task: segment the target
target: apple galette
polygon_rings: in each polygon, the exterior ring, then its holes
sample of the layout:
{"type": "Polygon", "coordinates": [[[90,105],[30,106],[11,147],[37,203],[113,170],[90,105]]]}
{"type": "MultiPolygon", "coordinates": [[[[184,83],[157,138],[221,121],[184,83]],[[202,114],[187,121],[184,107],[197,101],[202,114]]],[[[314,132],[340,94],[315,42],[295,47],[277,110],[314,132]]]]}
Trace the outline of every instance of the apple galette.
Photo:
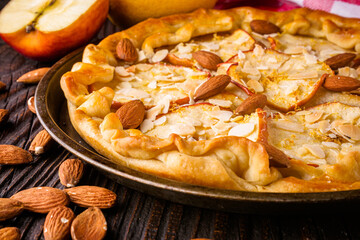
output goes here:
{"type": "Polygon", "coordinates": [[[96,150],[114,162],[142,172],[191,184],[224,189],[267,192],[310,192],[347,190],[360,188],[360,69],[360,20],[345,18],[323,12],[303,8],[284,12],[272,12],[246,7],[225,10],[198,10],[192,13],[147,20],[130,28],[107,37],[97,45],[89,44],[84,51],[82,61],[75,64],[71,70],[61,77],[61,86],[67,100],[71,121],[78,133],[96,150]]]}

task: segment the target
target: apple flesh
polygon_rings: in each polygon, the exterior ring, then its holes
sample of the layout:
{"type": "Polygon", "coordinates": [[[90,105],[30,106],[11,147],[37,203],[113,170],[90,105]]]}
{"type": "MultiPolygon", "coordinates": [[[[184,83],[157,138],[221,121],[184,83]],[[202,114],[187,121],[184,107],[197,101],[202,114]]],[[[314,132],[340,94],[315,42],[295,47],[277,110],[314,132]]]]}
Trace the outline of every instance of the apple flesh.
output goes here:
{"type": "Polygon", "coordinates": [[[109,7],[109,0],[15,0],[11,0],[3,9],[0,14],[0,37],[7,43],[17,51],[26,56],[39,61],[49,61],[57,59],[63,56],[70,51],[87,43],[100,28],[106,19],[109,7]]]}

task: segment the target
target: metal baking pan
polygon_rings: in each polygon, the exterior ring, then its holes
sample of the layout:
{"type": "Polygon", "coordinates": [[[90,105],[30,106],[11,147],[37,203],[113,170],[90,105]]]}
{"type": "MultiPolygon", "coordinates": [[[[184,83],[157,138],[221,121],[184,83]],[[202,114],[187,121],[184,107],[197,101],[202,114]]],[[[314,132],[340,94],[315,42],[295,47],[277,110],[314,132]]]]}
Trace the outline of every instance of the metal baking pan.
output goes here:
{"type": "Polygon", "coordinates": [[[58,61],[49,71],[40,82],[37,88],[35,98],[35,102],[38,118],[43,126],[56,141],[69,151],[101,171],[107,176],[119,183],[125,186],[151,195],[160,198],[183,204],[225,211],[245,213],[267,214],[302,213],[306,210],[306,213],[327,212],[331,209],[331,212],[338,211],[354,210],[354,204],[360,204],[360,190],[355,190],[335,192],[315,193],[262,193],[239,191],[224,190],[191,185],[154,176],[130,169],[125,166],[120,166],[113,163],[108,159],[98,153],[88,145],[80,137],[72,126],[68,117],[66,100],[60,87],[60,79],[63,74],[71,69],[72,65],[76,62],[81,61],[82,53],[83,49],[79,49],[58,61]]]}

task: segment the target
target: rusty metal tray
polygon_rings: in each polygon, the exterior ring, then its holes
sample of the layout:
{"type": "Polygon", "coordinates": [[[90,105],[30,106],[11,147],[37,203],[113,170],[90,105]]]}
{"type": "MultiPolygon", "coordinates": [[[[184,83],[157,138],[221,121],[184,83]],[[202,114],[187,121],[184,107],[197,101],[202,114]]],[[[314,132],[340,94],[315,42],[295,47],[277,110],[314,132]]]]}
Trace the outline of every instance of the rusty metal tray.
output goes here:
{"type": "Polygon", "coordinates": [[[360,190],[355,190],[335,192],[315,193],[262,193],[239,191],[224,190],[191,185],[154,176],[130,169],[125,166],[120,166],[113,163],[108,159],[98,153],[82,140],[70,123],[67,111],[66,100],[60,87],[60,79],[63,74],[71,69],[72,65],[76,62],[81,61],[82,51],[84,49],[79,49],[59,60],[42,79],[37,88],[35,98],[35,103],[38,117],[41,123],[44,127],[56,141],[69,151],[104,173],[104,175],[127,187],[164,199],[183,204],[212,209],[234,212],[264,214],[295,213],[310,212],[328,212],[331,208],[331,212],[338,211],[354,210],[354,204],[360,204],[360,190]]]}

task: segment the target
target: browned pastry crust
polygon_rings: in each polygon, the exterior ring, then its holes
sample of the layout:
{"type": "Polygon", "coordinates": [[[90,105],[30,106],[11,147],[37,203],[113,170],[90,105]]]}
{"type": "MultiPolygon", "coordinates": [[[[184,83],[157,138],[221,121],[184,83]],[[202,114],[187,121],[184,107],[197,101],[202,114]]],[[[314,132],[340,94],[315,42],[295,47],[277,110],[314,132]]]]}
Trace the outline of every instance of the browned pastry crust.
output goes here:
{"type": "MultiPolygon", "coordinates": [[[[343,181],[330,178],[325,172],[292,159],[290,171],[270,166],[269,156],[261,142],[266,138],[266,131],[254,142],[242,137],[228,136],[214,138],[207,140],[189,141],[174,133],[165,139],[149,136],[136,129],[124,130],[118,118],[111,109],[115,91],[111,88],[114,78],[114,70],[121,62],[116,56],[116,46],[122,38],[129,38],[136,48],[141,49],[147,57],[153,56],[155,49],[188,41],[195,37],[214,33],[231,31],[240,28],[251,33],[250,22],[255,19],[267,20],[278,26],[283,33],[304,35],[316,38],[323,38],[345,49],[360,52],[360,20],[344,18],[320,11],[315,11],[304,8],[283,12],[271,12],[248,7],[241,7],[227,10],[207,10],[201,9],[189,14],[181,14],[155,19],[149,19],[130,28],[107,37],[97,45],[90,44],[85,49],[82,63],[77,63],[72,70],[61,77],[61,86],[67,99],[71,121],[78,133],[100,153],[115,162],[143,172],[192,184],[234,190],[285,192],[304,192],[344,190],[358,188],[360,179],[354,176],[359,170],[360,153],[356,151],[343,156],[344,162],[329,167],[328,171],[336,172],[337,177],[344,173],[346,177],[343,181]],[[305,173],[314,177],[310,179],[302,178],[298,173],[305,173]]],[[[266,118],[260,118],[259,129],[266,129],[266,118]]]]}

